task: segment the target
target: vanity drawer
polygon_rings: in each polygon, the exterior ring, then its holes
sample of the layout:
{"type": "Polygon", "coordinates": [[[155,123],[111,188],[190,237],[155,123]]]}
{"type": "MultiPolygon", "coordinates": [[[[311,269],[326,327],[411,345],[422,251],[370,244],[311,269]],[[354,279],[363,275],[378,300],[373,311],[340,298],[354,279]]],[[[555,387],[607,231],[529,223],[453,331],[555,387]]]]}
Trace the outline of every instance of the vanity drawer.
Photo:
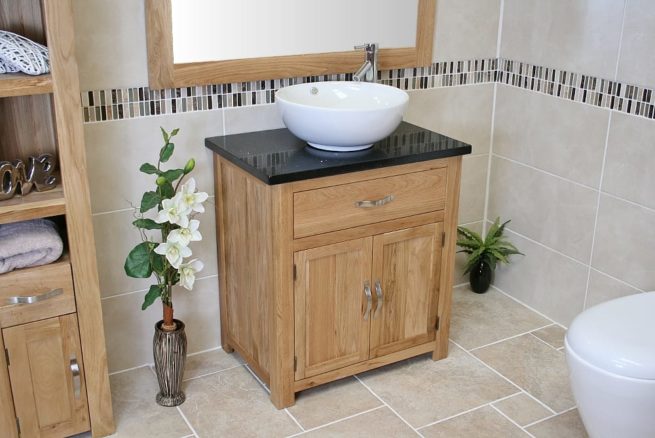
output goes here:
{"type": "Polygon", "coordinates": [[[444,209],[446,196],[447,168],[441,168],[321,188],[294,193],[294,238],[298,238],[400,218],[433,211],[444,209]]]}
{"type": "Polygon", "coordinates": [[[4,328],[74,312],[76,311],[73,284],[70,263],[65,259],[48,265],[17,270],[0,276],[0,327],[4,328]]]}

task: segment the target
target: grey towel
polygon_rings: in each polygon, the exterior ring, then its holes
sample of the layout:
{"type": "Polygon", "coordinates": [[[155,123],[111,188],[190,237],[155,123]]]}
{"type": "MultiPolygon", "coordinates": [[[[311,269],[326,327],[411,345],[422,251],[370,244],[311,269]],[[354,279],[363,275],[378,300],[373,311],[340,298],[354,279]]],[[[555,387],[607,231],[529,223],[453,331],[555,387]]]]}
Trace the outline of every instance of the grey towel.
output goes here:
{"type": "Polygon", "coordinates": [[[63,242],[57,231],[55,223],[49,220],[41,219],[33,220],[0,225],[0,274],[20,268],[38,266],[54,262],[60,257],[63,251],[63,242]]]}

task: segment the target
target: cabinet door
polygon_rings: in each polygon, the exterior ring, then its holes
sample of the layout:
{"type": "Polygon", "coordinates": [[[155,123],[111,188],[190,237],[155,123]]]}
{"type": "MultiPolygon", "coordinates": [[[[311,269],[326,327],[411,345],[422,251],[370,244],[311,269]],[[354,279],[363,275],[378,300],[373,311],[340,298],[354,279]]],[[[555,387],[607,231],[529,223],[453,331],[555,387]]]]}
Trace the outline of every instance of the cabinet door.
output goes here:
{"type": "Polygon", "coordinates": [[[2,333],[10,362],[8,367],[16,414],[19,422],[22,437],[59,437],[73,435],[90,429],[77,321],[75,314],[71,314],[5,329],[2,333]]]}
{"type": "Polygon", "coordinates": [[[372,273],[374,302],[371,325],[370,354],[371,359],[435,340],[441,257],[443,223],[436,223],[375,236],[373,244],[373,269],[372,273]]]}
{"type": "Polygon", "coordinates": [[[372,301],[370,297],[370,287],[365,291],[365,284],[370,284],[372,237],[360,239],[297,252],[294,257],[296,273],[295,288],[295,347],[297,364],[296,373],[296,380],[317,375],[332,370],[344,367],[368,359],[370,308],[372,301]]]}
{"type": "Polygon", "coordinates": [[[10,382],[8,373],[5,353],[5,349],[2,337],[0,335],[0,431],[2,432],[2,436],[8,438],[18,438],[18,434],[11,390],[10,382]]]}

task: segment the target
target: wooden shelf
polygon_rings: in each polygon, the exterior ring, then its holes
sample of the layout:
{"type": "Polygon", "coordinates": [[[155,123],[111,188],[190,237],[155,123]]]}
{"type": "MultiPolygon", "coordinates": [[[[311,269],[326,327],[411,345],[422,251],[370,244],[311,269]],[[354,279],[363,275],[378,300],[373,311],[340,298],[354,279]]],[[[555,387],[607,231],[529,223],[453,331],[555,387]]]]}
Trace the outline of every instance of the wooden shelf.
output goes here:
{"type": "Polygon", "coordinates": [[[8,200],[0,201],[0,224],[53,216],[65,214],[66,210],[65,200],[62,186],[61,185],[52,190],[44,192],[32,192],[25,196],[16,196],[8,200]]]}
{"type": "Polygon", "coordinates": [[[53,90],[51,74],[49,74],[34,76],[16,73],[18,74],[0,74],[0,97],[24,96],[51,93],[53,90]]]}

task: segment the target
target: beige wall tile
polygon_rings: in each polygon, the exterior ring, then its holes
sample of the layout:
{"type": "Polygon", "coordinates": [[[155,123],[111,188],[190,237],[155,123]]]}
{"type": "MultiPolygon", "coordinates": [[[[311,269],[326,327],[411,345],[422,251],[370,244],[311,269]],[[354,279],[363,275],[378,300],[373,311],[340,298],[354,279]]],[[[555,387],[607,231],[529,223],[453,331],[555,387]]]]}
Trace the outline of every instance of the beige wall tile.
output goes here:
{"type": "Polygon", "coordinates": [[[538,311],[550,317],[564,326],[568,326],[572,320],[583,308],[588,270],[587,266],[570,259],[516,235],[510,230],[506,230],[507,236],[526,256],[515,256],[509,265],[497,268],[494,283],[498,288],[538,311]]]}
{"type": "Polygon", "coordinates": [[[527,333],[526,335],[514,338],[473,351],[474,355],[558,413],[574,407],[575,403],[569,387],[568,372],[564,354],[551,348],[527,333]]]}
{"type": "Polygon", "coordinates": [[[624,283],[618,281],[604,274],[592,269],[590,277],[588,292],[587,293],[586,308],[588,308],[606,301],[634,294],[640,292],[639,290],[624,283]]]}
{"type": "Polygon", "coordinates": [[[289,408],[289,411],[305,429],[311,429],[379,406],[383,404],[365,388],[359,381],[352,377],[300,392],[297,396],[295,405],[289,408]]]}
{"type": "Polygon", "coordinates": [[[90,90],[129,87],[146,86],[148,82],[144,2],[129,0],[116,0],[109,2],[102,0],[73,0],[76,40],[76,50],[80,79],[81,90],[90,90]]]}
{"type": "Polygon", "coordinates": [[[355,438],[385,436],[402,438],[409,437],[417,437],[416,433],[409,427],[388,408],[384,407],[328,426],[323,428],[317,429],[302,435],[303,437],[320,438],[331,438],[335,437],[344,438],[355,438]]]}
{"type": "Polygon", "coordinates": [[[494,153],[538,168],[589,186],[597,188],[599,184],[609,116],[609,111],[586,105],[503,85],[499,85],[496,103],[493,149],[494,153]]]}
{"type": "Polygon", "coordinates": [[[116,434],[111,436],[117,438],[158,438],[164,436],[175,438],[185,436],[192,433],[179,413],[174,409],[159,406],[155,402],[156,395],[159,391],[157,380],[152,371],[147,367],[144,367],[114,375],[110,377],[113,411],[117,429],[116,434]]]}
{"type": "Polygon", "coordinates": [[[461,437],[494,438],[498,437],[511,438],[528,437],[528,435],[512,423],[491,407],[486,406],[423,429],[419,432],[426,438],[444,438],[461,437]]]}
{"type": "Polygon", "coordinates": [[[499,217],[503,221],[512,219],[509,226],[512,230],[572,257],[584,263],[588,263],[590,257],[598,195],[595,191],[555,177],[542,172],[495,156],[492,160],[488,214],[489,221],[499,217]]]}
{"type": "MultiPolygon", "coordinates": [[[[128,277],[123,268],[125,259],[133,247],[142,241],[139,232],[132,224],[134,218],[133,211],[128,210],[106,214],[96,215],[93,218],[101,293],[102,297],[107,297],[148,288],[153,279],[139,279],[128,277]]],[[[201,260],[204,264],[204,268],[200,274],[201,278],[217,274],[217,258],[214,198],[210,197],[205,205],[206,211],[196,217],[200,222],[200,230],[203,240],[199,242],[192,242],[190,246],[193,252],[193,257],[201,260]]],[[[155,231],[148,234],[153,237],[157,236],[155,231]]]]}
{"type": "Polygon", "coordinates": [[[284,128],[285,126],[278,112],[276,105],[273,104],[269,105],[264,105],[248,106],[236,108],[225,108],[225,135],[238,134],[238,133],[258,131],[273,129],[284,128]]]}
{"type": "Polygon", "coordinates": [[[536,401],[531,397],[524,393],[521,393],[493,404],[493,406],[497,408],[511,419],[521,426],[529,424],[552,415],[551,411],[536,401]]]}
{"type": "MultiPolygon", "coordinates": [[[[145,311],[140,310],[145,292],[139,292],[106,299],[102,301],[103,318],[106,340],[109,372],[114,372],[153,362],[152,353],[152,339],[155,323],[161,319],[161,303],[157,301],[145,311]]],[[[193,291],[183,290],[174,294],[175,317],[185,322],[188,341],[188,353],[207,350],[219,346],[220,340],[220,332],[218,298],[218,282],[216,277],[197,280],[193,291]]]]}
{"type": "Polygon", "coordinates": [[[556,437],[579,438],[587,438],[588,435],[581,420],[577,409],[575,409],[536,424],[526,429],[536,438],[549,438],[556,437]]]}
{"type": "Polygon", "coordinates": [[[187,401],[179,407],[199,436],[206,437],[281,437],[300,432],[300,429],[283,410],[277,410],[270,401],[268,394],[245,368],[241,367],[186,382],[185,390],[187,395],[187,401]]]}
{"type": "Polygon", "coordinates": [[[504,9],[501,48],[501,57],[508,58],[545,66],[561,68],[571,71],[599,76],[605,78],[614,78],[623,14],[624,0],[505,0],[504,9]]]}
{"type": "Polygon", "coordinates": [[[651,208],[655,208],[655,179],[655,173],[651,171],[655,166],[655,155],[652,150],[655,138],[655,125],[652,120],[618,113],[613,113],[611,122],[602,187],[604,191],[617,196],[646,206],[651,208]]]}
{"type": "Polygon", "coordinates": [[[363,374],[361,377],[365,384],[369,387],[414,427],[420,427],[517,392],[517,388],[498,376],[459,348],[451,343],[448,358],[438,361],[432,361],[431,356],[425,355],[363,374]],[[430,381],[436,384],[425,384],[430,381]]]}
{"type": "Polygon", "coordinates": [[[158,116],[119,121],[85,124],[85,136],[92,211],[96,213],[128,208],[132,205],[139,205],[143,192],[154,187],[154,176],[140,173],[139,168],[142,163],[150,162],[156,165],[159,150],[163,144],[160,126],[169,131],[175,128],[180,128],[180,132],[174,139],[176,149],[166,168],[184,165],[189,158],[196,158],[196,167],[192,173],[200,190],[213,194],[213,174],[212,163],[213,153],[204,146],[204,138],[223,134],[222,110],[179,114],[172,116],[158,116]]]}
{"type": "Polygon", "coordinates": [[[458,223],[469,223],[481,221],[484,217],[488,162],[488,155],[478,155],[474,156],[466,156],[463,158],[458,223]]]}
{"type": "Polygon", "coordinates": [[[651,262],[655,257],[655,212],[602,194],[598,218],[592,266],[597,269],[634,286],[642,290],[655,290],[655,270],[651,262]]]}
{"type": "Polygon", "coordinates": [[[655,87],[655,60],[652,55],[652,49],[655,44],[655,29],[652,24],[655,20],[655,4],[650,0],[627,0],[626,5],[618,73],[618,80],[641,86],[655,87]]]}
{"type": "Polygon", "coordinates": [[[409,91],[410,99],[408,108],[404,118],[405,121],[473,145],[473,154],[483,154],[489,152],[491,129],[491,120],[493,105],[493,90],[494,84],[482,84],[466,86],[413,91],[409,91]]]}
{"type": "Polygon", "coordinates": [[[500,0],[439,0],[437,4],[437,15],[434,42],[434,52],[433,59],[437,61],[448,61],[481,58],[491,58],[496,57],[498,29],[500,12],[500,0]]]}
{"type": "Polygon", "coordinates": [[[453,297],[450,338],[459,345],[466,349],[475,348],[538,328],[548,324],[549,321],[492,288],[486,294],[477,294],[471,291],[468,286],[453,289],[453,297]]]}

